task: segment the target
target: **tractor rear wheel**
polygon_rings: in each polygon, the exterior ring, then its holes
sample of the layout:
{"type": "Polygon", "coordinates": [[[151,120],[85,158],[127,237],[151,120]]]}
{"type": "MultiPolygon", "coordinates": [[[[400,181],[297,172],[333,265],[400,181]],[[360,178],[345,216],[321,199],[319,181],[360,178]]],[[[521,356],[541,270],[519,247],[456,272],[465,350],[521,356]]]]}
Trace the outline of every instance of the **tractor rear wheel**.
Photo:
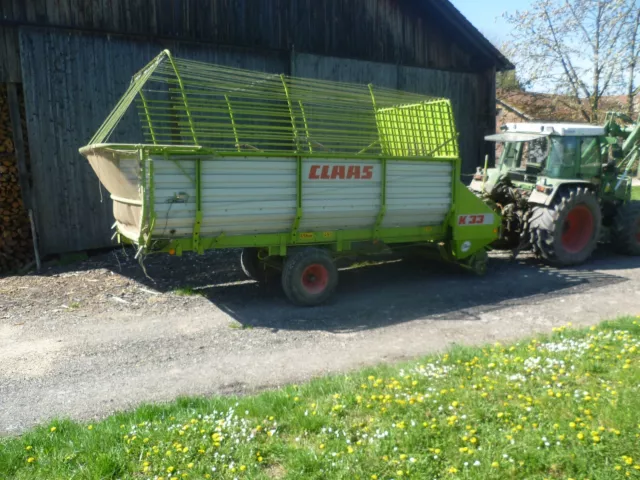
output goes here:
{"type": "Polygon", "coordinates": [[[617,251],[627,255],[640,256],[640,202],[636,201],[632,201],[619,208],[614,220],[612,236],[612,242],[617,251]]]}
{"type": "Polygon", "coordinates": [[[247,247],[242,250],[241,257],[241,266],[243,271],[248,278],[264,284],[279,274],[277,269],[265,263],[261,255],[261,249],[253,247],[247,247]]]}
{"type": "Polygon", "coordinates": [[[293,253],[286,259],[282,275],[282,286],[287,297],[295,304],[299,306],[314,306],[325,302],[332,294],[338,284],[338,271],[330,254],[326,250],[315,248],[307,248],[293,253]]]}
{"type": "Polygon", "coordinates": [[[564,266],[577,265],[584,262],[591,256],[597,245],[601,231],[602,215],[599,203],[594,192],[583,187],[574,187],[558,193],[553,205],[549,207],[538,206],[533,208],[529,229],[530,235],[530,242],[535,254],[546,263],[555,266],[564,266]]]}

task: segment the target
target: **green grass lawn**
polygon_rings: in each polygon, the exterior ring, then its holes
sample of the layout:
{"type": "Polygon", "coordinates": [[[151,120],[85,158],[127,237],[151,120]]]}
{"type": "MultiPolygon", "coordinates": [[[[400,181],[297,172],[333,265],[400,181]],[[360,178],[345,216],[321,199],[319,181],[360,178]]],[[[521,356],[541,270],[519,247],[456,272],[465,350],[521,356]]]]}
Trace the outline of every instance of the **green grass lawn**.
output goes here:
{"type": "Polygon", "coordinates": [[[640,187],[633,187],[632,190],[632,199],[639,200],[640,200],[640,187]]]}
{"type": "Polygon", "coordinates": [[[59,420],[15,438],[0,440],[0,478],[35,479],[133,478],[138,479],[216,478],[225,479],[471,479],[592,479],[640,478],[640,320],[628,318],[579,331],[561,327],[547,337],[506,345],[497,344],[480,349],[456,348],[448,353],[397,366],[383,366],[341,376],[318,379],[309,384],[242,398],[182,399],[168,405],[146,406],[90,424],[59,420]]]}

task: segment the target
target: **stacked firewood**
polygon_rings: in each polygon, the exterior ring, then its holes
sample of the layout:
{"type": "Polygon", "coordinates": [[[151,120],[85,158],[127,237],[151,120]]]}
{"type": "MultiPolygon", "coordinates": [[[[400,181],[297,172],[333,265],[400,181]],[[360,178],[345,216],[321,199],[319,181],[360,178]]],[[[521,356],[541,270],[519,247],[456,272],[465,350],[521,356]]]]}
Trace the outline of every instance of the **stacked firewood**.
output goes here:
{"type": "Polygon", "coordinates": [[[29,218],[23,202],[20,185],[8,104],[6,87],[0,83],[0,275],[16,271],[28,264],[33,259],[33,250],[29,218]]]}

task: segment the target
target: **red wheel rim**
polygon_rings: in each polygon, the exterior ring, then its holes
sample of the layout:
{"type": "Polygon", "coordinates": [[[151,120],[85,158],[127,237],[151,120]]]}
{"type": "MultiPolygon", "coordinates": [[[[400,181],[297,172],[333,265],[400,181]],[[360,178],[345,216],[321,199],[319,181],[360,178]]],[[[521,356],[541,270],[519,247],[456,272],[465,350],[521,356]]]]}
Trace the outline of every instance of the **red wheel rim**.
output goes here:
{"type": "Polygon", "coordinates": [[[329,272],[327,268],[320,264],[312,264],[305,268],[302,274],[302,284],[307,293],[316,294],[322,293],[327,287],[329,280],[329,272]]]}
{"type": "Polygon", "coordinates": [[[562,236],[562,245],[565,250],[570,253],[577,253],[583,250],[589,243],[592,237],[594,230],[594,220],[593,215],[589,208],[585,205],[578,205],[571,210],[565,220],[562,236]]]}

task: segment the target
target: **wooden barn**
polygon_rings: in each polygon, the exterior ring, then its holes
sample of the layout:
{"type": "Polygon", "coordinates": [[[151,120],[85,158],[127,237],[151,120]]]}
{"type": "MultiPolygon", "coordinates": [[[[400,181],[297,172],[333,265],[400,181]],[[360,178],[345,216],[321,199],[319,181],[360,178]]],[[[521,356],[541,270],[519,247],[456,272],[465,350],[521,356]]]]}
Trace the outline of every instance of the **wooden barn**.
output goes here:
{"type": "Polygon", "coordinates": [[[78,154],[78,148],[86,143],[125,90],[133,74],[166,47],[180,57],[276,73],[348,82],[368,83],[452,99],[459,131],[464,170],[472,172],[490,150],[482,138],[496,129],[495,73],[514,67],[446,0],[17,0],[0,0],[0,163],[7,171],[0,170],[0,217],[4,233],[0,237],[0,258],[12,256],[18,248],[31,248],[27,212],[31,209],[41,255],[101,248],[112,244],[112,205],[86,160],[78,154]],[[12,246],[1,243],[3,235],[12,246]]]}

